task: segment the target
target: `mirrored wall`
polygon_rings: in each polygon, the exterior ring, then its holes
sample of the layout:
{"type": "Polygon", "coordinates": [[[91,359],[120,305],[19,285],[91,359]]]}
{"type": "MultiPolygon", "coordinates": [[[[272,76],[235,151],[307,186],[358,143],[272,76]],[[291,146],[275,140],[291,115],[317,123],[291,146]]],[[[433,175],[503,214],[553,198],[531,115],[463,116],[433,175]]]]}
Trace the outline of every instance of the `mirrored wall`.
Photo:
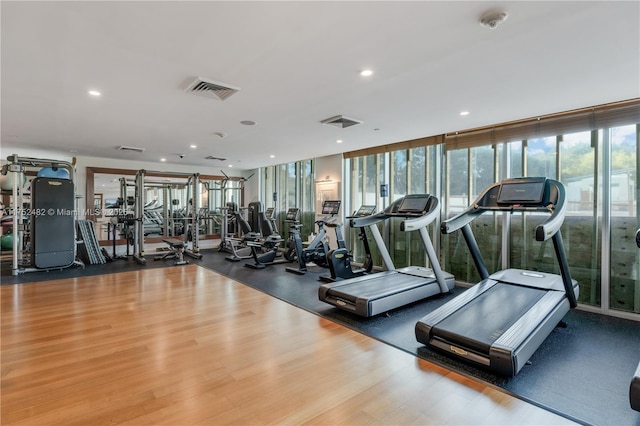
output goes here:
{"type": "Polygon", "coordinates": [[[95,207],[95,215],[86,218],[95,221],[97,235],[102,245],[108,245],[115,239],[119,244],[125,242],[126,234],[123,230],[122,217],[135,215],[135,198],[141,196],[143,200],[144,212],[143,218],[145,242],[158,242],[167,237],[182,237],[189,231],[187,224],[191,212],[196,205],[199,228],[199,238],[204,239],[220,238],[222,223],[233,211],[244,204],[244,178],[209,175],[198,175],[194,192],[192,175],[177,176],[173,173],[145,172],[144,189],[139,195],[136,186],[136,170],[87,167],[86,174],[86,195],[87,203],[95,207]],[[194,203],[194,194],[198,195],[194,203]]]}

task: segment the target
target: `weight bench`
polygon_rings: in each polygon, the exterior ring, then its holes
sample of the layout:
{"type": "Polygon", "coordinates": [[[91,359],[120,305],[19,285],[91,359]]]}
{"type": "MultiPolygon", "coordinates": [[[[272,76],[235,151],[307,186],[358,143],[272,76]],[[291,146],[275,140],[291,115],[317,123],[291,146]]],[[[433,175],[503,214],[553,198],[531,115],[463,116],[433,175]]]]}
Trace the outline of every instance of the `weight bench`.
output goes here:
{"type": "Polygon", "coordinates": [[[173,265],[182,265],[190,263],[184,259],[184,255],[185,245],[184,241],[171,238],[166,239],[162,239],[164,243],[168,244],[170,250],[165,254],[161,256],[156,256],[153,260],[164,260],[168,259],[177,258],[173,265]]]}

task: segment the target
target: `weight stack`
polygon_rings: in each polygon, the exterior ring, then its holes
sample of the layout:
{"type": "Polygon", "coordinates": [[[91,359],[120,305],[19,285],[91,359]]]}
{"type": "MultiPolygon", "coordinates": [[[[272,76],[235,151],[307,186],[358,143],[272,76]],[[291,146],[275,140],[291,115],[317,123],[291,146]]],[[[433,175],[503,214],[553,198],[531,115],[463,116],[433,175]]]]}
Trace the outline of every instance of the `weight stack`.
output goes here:
{"type": "Polygon", "coordinates": [[[34,267],[42,269],[67,267],[73,264],[75,257],[75,236],[74,229],[75,213],[74,209],[75,197],[74,185],[71,180],[58,178],[38,177],[32,180],[31,187],[31,218],[30,222],[31,244],[31,259],[34,267]]]}

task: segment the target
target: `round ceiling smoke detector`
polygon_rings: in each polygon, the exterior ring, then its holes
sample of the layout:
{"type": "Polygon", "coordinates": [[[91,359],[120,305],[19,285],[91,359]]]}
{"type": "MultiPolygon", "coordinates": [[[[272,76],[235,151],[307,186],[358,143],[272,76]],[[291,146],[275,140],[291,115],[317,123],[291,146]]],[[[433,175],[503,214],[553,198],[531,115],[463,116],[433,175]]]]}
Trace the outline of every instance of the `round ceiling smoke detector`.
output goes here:
{"type": "Polygon", "coordinates": [[[493,11],[485,13],[479,20],[480,25],[487,27],[491,29],[494,29],[507,19],[508,13],[504,11],[493,11]]]}

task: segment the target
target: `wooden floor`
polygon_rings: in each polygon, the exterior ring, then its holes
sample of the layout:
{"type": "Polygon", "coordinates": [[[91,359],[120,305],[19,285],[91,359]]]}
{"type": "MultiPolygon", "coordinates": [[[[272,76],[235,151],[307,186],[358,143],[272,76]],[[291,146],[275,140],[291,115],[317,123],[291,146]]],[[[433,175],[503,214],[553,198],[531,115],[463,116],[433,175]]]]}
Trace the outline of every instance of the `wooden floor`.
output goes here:
{"type": "Polygon", "coordinates": [[[284,425],[310,424],[331,425],[346,424],[571,424],[565,419],[510,396],[494,388],[446,370],[373,339],[302,310],[198,266],[192,265],[65,280],[1,286],[1,425],[204,424],[284,425]]]}

